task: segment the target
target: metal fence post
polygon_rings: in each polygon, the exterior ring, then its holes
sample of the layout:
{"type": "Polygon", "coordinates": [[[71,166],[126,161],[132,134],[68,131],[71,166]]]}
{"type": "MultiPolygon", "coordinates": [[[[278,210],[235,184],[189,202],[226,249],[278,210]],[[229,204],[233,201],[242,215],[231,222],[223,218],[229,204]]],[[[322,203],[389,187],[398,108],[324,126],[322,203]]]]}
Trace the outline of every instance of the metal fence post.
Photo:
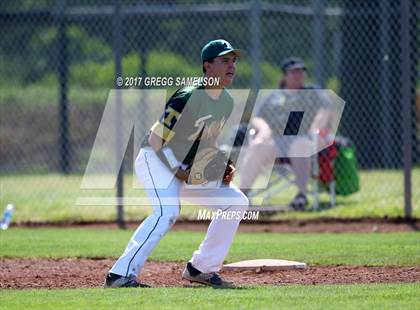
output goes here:
{"type": "Polygon", "coordinates": [[[410,36],[410,1],[401,0],[400,3],[401,43],[401,92],[402,94],[401,99],[403,119],[402,123],[403,129],[403,142],[404,188],[404,213],[406,219],[411,219],[412,215],[411,190],[412,149],[412,136],[411,127],[412,123],[411,98],[410,90],[411,86],[410,75],[411,70],[410,67],[411,63],[410,36]]]}
{"type": "Polygon", "coordinates": [[[381,61],[382,64],[380,68],[381,72],[381,106],[383,107],[382,116],[382,142],[381,144],[383,149],[382,154],[383,155],[382,159],[384,167],[392,167],[392,143],[389,142],[393,140],[391,135],[392,131],[392,106],[390,92],[392,88],[390,81],[390,67],[391,63],[390,38],[392,31],[390,27],[391,9],[389,0],[384,0],[380,2],[380,22],[381,28],[380,37],[381,35],[380,44],[380,54],[382,58],[381,61]]]}
{"type": "MultiPolygon", "coordinates": [[[[113,47],[115,63],[115,84],[117,78],[122,76],[122,61],[121,50],[122,42],[121,19],[120,13],[121,5],[119,0],[114,0],[113,30],[113,47]]],[[[124,221],[124,203],[123,199],[124,191],[124,157],[119,168],[117,167],[118,174],[117,181],[117,223],[119,228],[125,228],[124,221]]],[[[116,94],[116,133],[115,131],[116,139],[116,159],[118,155],[123,147],[121,143],[122,137],[122,128],[123,124],[122,119],[122,102],[121,91],[117,91],[116,94]]],[[[117,88],[119,88],[117,84],[117,88]]]]}
{"type": "MultiPolygon", "coordinates": [[[[139,50],[140,65],[139,72],[140,77],[144,80],[147,75],[146,67],[147,63],[147,59],[146,55],[147,53],[147,49],[144,42],[146,41],[144,34],[142,34],[137,37],[137,39],[140,43],[139,50]]],[[[147,130],[143,122],[135,122],[134,131],[135,129],[134,136],[134,144],[133,142],[134,147],[133,160],[137,157],[142,141],[138,137],[143,137],[144,133],[148,131],[147,130]]],[[[146,104],[147,100],[147,91],[141,91],[141,95],[136,111],[136,117],[141,120],[144,115],[150,115],[149,106],[146,104]]],[[[133,174],[134,172],[134,166],[133,168],[133,174]]]]}
{"type": "Polygon", "coordinates": [[[316,82],[321,88],[325,88],[325,83],[324,79],[325,75],[324,72],[326,69],[324,62],[324,55],[323,51],[324,47],[324,31],[325,33],[324,24],[324,5],[323,0],[313,0],[312,4],[314,13],[313,18],[313,36],[312,36],[314,68],[314,73],[316,82]]]}
{"type": "Polygon", "coordinates": [[[68,40],[66,32],[66,22],[64,14],[65,6],[65,0],[57,0],[58,26],[58,69],[59,91],[59,123],[58,121],[59,129],[59,168],[62,173],[67,174],[70,172],[70,165],[69,161],[70,153],[69,128],[68,111],[68,99],[67,95],[68,89],[68,53],[67,48],[68,44],[68,40]]]}
{"type": "Polygon", "coordinates": [[[261,5],[258,0],[253,0],[250,5],[251,42],[251,59],[253,72],[252,81],[252,87],[253,91],[257,91],[260,87],[261,81],[261,71],[260,66],[261,50],[260,33],[261,5]]]}

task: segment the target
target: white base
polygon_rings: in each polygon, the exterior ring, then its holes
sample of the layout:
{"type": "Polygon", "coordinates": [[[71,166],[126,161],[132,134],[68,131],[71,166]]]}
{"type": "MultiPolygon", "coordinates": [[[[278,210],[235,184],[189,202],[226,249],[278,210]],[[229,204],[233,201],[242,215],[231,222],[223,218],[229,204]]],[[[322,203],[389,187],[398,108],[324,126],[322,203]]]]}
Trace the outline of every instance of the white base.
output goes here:
{"type": "Polygon", "coordinates": [[[303,269],[308,268],[306,263],[299,262],[286,260],[272,259],[258,259],[254,260],[249,260],[237,262],[229,264],[223,266],[223,270],[247,270],[266,271],[284,270],[295,269],[303,269]]]}

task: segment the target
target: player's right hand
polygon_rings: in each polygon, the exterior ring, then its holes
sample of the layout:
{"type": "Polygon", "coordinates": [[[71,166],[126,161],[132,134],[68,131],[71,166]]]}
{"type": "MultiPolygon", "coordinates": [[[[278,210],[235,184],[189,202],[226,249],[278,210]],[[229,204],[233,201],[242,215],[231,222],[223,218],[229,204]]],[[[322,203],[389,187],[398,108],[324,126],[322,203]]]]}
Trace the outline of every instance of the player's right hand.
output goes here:
{"type": "Polygon", "coordinates": [[[183,181],[187,181],[189,177],[190,171],[190,169],[185,170],[180,168],[176,171],[175,175],[179,180],[183,181]]]}

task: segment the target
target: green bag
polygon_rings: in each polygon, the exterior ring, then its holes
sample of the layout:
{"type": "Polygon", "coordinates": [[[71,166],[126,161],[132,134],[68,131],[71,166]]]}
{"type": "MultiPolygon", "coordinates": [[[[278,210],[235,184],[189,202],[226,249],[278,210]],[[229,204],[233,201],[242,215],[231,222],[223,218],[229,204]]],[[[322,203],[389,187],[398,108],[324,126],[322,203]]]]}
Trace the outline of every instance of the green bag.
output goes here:
{"type": "Polygon", "coordinates": [[[355,152],[355,148],[348,146],[338,146],[338,154],[334,162],[334,172],[335,186],[336,194],[345,196],[356,192],[360,190],[359,184],[359,180],[357,168],[357,164],[355,152]]]}

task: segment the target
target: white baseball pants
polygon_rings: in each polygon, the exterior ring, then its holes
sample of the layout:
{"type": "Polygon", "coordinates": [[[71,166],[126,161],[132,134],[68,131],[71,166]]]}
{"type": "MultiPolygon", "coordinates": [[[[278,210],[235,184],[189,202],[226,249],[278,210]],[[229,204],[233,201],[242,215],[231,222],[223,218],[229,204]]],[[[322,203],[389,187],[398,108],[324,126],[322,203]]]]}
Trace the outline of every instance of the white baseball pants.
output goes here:
{"type": "Polygon", "coordinates": [[[241,219],[249,204],[248,199],[238,188],[233,185],[211,188],[205,185],[197,186],[188,186],[183,182],[174,177],[172,172],[162,163],[156,154],[149,146],[141,149],[135,163],[136,173],[138,178],[145,188],[152,205],[154,212],[144,220],[134,233],[124,252],[111,269],[110,272],[125,276],[138,275],[146,260],[162,237],[167,233],[175,222],[180,212],[180,198],[198,205],[204,205],[213,211],[222,210],[242,215],[229,218],[217,217],[212,220],[208,228],[205,238],[194,253],[190,261],[195,268],[205,273],[219,271],[231,245],[241,219]],[[215,201],[210,206],[207,201],[215,201]]]}

